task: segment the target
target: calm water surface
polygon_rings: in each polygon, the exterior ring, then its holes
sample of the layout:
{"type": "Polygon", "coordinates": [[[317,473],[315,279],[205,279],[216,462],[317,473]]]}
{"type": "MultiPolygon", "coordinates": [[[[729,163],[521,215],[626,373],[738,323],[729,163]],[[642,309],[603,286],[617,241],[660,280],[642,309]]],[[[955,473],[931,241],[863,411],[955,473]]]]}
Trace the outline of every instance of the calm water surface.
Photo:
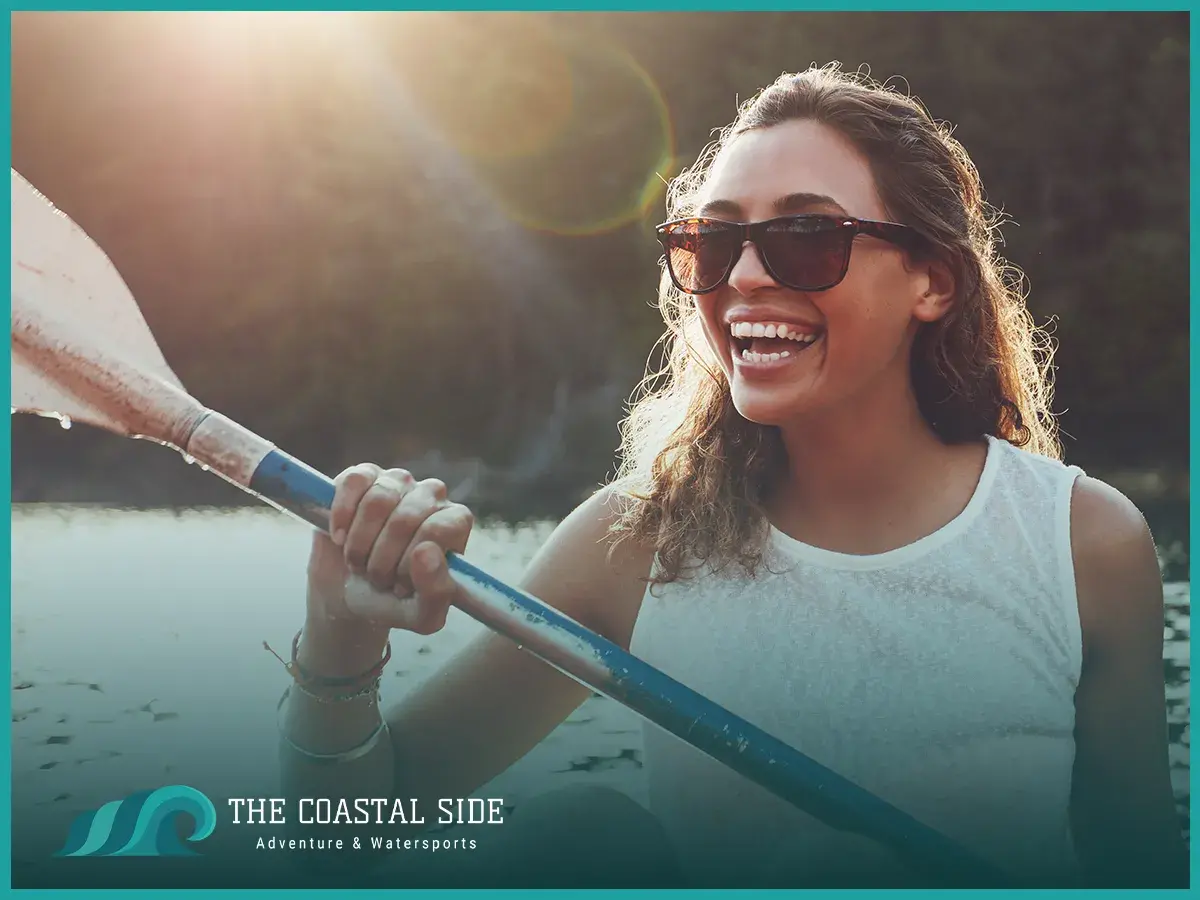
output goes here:
{"type": "MultiPolygon", "coordinates": [[[[13,808],[37,811],[59,836],[77,813],[138,789],[185,780],[203,789],[203,776],[182,763],[210,746],[213,768],[236,771],[256,797],[277,768],[274,708],[288,677],[263,646],[264,639],[285,657],[303,613],[304,575],[310,530],[271,510],[156,512],[27,506],[13,511],[13,717],[13,808]],[[214,710],[222,726],[214,730],[214,710]]],[[[607,784],[644,800],[639,719],[610,700],[594,696],[544,742],[480,793],[517,805],[532,792],[574,782],[607,784]]],[[[1164,643],[1174,786],[1186,822],[1190,736],[1189,584],[1172,580],[1167,584],[1168,620],[1164,643]]],[[[431,638],[397,631],[393,638],[394,655],[384,681],[385,701],[397,698],[429,675],[483,627],[453,609],[445,629],[431,638]]],[[[551,531],[552,522],[529,526],[478,526],[467,557],[504,580],[514,581],[551,531]]],[[[53,848],[26,848],[34,855],[53,848]]]]}

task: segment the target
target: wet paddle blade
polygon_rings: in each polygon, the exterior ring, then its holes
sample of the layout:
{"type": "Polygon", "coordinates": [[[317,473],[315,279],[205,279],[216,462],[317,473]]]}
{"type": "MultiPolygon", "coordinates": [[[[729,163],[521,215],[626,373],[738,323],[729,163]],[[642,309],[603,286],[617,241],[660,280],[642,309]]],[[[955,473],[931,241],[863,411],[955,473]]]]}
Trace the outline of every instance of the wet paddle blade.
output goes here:
{"type": "MultiPolygon", "coordinates": [[[[54,327],[57,341],[59,328],[86,341],[98,352],[127,361],[141,371],[175,387],[183,387],[166,362],[133,297],[111,260],[93,240],[13,169],[11,216],[11,265],[12,321],[14,333],[22,326],[54,327]]],[[[122,434],[131,434],[131,427],[80,394],[44,367],[33,365],[27,354],[12,352],[11,406],[14,412],[29,412],[81,421],[122,434]]]]}

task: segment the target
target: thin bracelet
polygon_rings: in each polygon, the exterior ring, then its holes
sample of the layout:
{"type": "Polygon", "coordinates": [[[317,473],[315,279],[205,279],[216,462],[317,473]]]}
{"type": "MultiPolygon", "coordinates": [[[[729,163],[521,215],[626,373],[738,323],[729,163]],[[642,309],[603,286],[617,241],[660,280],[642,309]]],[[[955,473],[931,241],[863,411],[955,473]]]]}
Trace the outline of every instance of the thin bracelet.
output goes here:
{"type": "Polygon", "coordinates": [[[295,681],[313,683],[328,687],[356,685],[367,679],[378,677],[390,660],[392,650],[389,639],[386,644],[383,657],[368,670],[358,675],[337,677],[320,676],[309,672],[302,667],[298,660],[300,640],[303,634],[303,628],[296,633],[292,643],[291,665],[287,666],[295,681]]]}
{"type": "Polygon", "coordinates": [[[278,660],[296,683],[312,684],[324,687],[344,687],[360,685],[363,681],[379,677],[392,656],[390,640],[386,643],[383,657],[370,669],[358,675],[338,677],[325,677],[310,673],[301,666],[298,660],[299,645],[303,628],[293,637],[290,662],[283,660],[264,639],[262,646],[278,660]]]}
{"type": "Polygon", "coordinates": [[[278,722],[278,714],[282,709],[290,693],[290,685],[283,695],[277,708],[277,725],[280,737],[284,743],[294,751],[317,765],[334,765],[359,759],[369,753],[385,733],[391,734],[386,721],[381,715],[379,723],[370,735],[358,745],[337,753],[316,753],[300,746],[288,737],[281,723],[278,722]]]}
{"type": "Polygon", "coordinates": [[[377,702],[379,698],[380,678],[376,678],[356,691],[340,694],[321,694],[309,689],[303,682],[295,682],[295,686],[300,693],[319,703],[331,704],[347,702],[364,697],[368,697],[377,702]]]}

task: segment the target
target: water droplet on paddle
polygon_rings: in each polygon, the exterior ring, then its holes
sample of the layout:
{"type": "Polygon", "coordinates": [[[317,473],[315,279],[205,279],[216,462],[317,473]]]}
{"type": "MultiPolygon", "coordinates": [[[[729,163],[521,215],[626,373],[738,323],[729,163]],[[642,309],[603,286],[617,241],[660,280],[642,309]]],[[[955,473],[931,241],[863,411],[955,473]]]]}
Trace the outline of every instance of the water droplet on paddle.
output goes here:
{"type": "Polygon", "coordinates": [[[196,462],[195,458],[187,454],[183,454],[183,458],[188,465],[192,465],[196,462]]]}
{"type": "Polygon", "coordinates": [[[59,420],[59,423],[62,429],[66,430],[70,429],[72,425],[72,421],[69,416],[62,415],[59,420]]]}

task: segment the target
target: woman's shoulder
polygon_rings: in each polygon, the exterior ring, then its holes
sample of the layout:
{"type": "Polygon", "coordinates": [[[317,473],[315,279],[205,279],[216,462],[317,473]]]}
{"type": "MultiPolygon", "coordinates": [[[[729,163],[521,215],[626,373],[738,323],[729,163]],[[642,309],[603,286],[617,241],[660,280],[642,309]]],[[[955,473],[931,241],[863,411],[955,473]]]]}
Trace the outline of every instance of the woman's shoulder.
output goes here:
{"type": "Polygon", "coordinates": [[[1072,550],[1080,615],[1086,644],[1101,646],[1111,637],[1121,641],[1132,633],[1150,629],[1160,641],[1163,596],[1161,575],[1154,541],[1146,520],[1136,505],[1117,489],[1098,479],[1082,475],[1075,480],[1072,490],[1070,518],[1072,550]]]}
{"type": "Polygon", "coordinates": [[[620,643],[628,641],[642,599],[654,556],[653,549],[631,538],[623,538],[616,530],[633,498],[617,485],[609,485],[595,492],[581,503],[556,527],[531,563],[525,581],[527,590],[589,627],[620,643]]]}

